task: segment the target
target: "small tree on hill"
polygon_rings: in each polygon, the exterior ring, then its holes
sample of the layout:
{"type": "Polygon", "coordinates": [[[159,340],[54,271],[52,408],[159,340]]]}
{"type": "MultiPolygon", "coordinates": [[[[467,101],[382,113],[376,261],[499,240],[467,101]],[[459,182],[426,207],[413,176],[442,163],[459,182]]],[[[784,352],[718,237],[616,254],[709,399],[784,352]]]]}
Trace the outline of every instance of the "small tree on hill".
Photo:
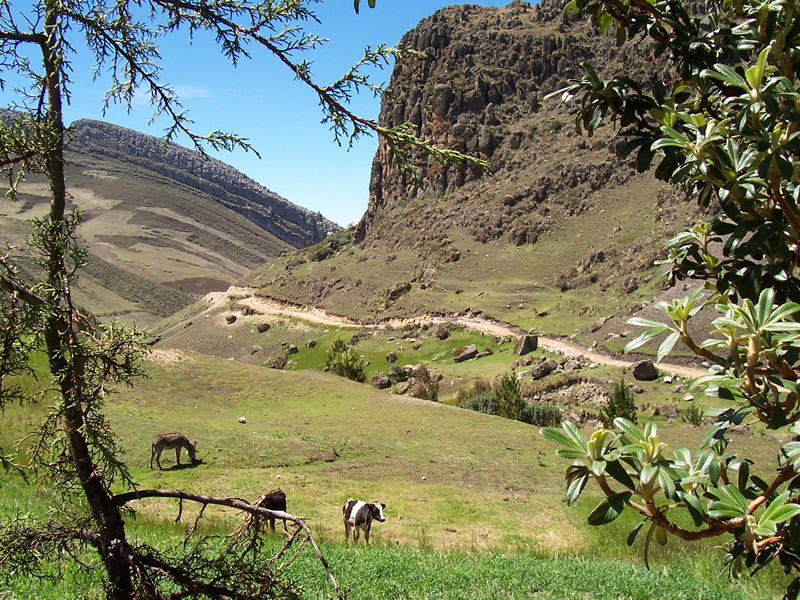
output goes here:
{"type": "Polygon", "coordinates": [[[610,116],[629,141],[625,151],[636,152],[639,170],[646,170],[657,156],[656,177],[682,186],[702,204],[718,202],[723,214],[709,222],[701,222],[669,241],[669,276],[673,280],[698,280],[699,289],[684,298],[656,305],[667,317],[662,321],[635,318],[629,322],[647,329],[627,346],[630,351],[665,333],[658,350],[659,361],[678,340],[713,367],[696,383],[726,402],[696,451],[682,448],[669,452],[651,422],[641,429],[627,419],[615,419],[616,429],[596,431],[588,441],[572,423],[564,423],[564,431],[544,430],[545,437],[565,446],[558,453],[576,461],[566,472],[567,503],[574,503],[589,480],[595,480],[606,497],[589,516],[589,523],[603,526],[630,508],[645,519],[629,536],[629,543],[646,523],[645,552],[653,535],[664,542],[670,534],[689,541],[719,536],[726,537],[725,565],[735,574],[746,568],[753,574],[775,560],[793,578],[787,586],[785,598],[797,598],[800,591],[800,471],[800,441],[782,443],[775,464],[760,477],[750,472],[751,461],[730,451],[728,429],[746,422],[759,422],[772,431],[800,435],[800,279],[797,272],[800,265],[800,92],[800,5],[792,2],[761,3],[755,0],[706,2],[704,15],[693,15],[689,1],[572,0],[565,11],[586,11],[601,30],[615,28],[618,43],[653,41],[653,56],[672,65],[674,80],[649,86],[625,76],[604,80],[585,62],[586,75],[560,92],[565,99],[580,96],[576,127],[591,134],[610,116]],[[704,341],[695,339],[688,324],[702,308],[719,312],[704,341]]]}
{"type": "Polygon", "coordinates": [[[332,345],[331,351],[326,360],[326,365],[330,372],[357,382],[362,383],[366,381],[366,366],[363,360],[355,349],[347,344],[344,340],[336,339],[332,345]]]}
{"type": "Polygon", "coordinates": [[[516,420],[520,419],[524,410],[525,402],[521,395],[519,383],[514,372],[509,373],[504,373],[497,381],[493,390],[496,398],[498,415],[509,419],[516,420]]]}
{"type": "Polygon", "coordinates": [[[623,379],[615,384],[611,395],[607,402],[605,407],[601,409],[600,415],[600,419],[604,427],[613,428],[615,418],[622,418],[637,424],[637,411],[633,392],[625,383],[623,379]]]}

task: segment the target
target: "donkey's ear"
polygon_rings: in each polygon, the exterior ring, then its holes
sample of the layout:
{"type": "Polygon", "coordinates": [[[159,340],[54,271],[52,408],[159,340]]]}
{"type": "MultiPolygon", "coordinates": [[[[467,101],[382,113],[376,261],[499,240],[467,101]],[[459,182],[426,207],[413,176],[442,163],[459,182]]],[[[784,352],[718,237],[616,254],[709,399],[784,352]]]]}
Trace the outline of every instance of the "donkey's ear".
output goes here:
{"type": "Polygon", "coordinates": [[[192,446],[195,447],[196,447],[198,442],[196,439],[193,443],[192,441],[192,446]]]}

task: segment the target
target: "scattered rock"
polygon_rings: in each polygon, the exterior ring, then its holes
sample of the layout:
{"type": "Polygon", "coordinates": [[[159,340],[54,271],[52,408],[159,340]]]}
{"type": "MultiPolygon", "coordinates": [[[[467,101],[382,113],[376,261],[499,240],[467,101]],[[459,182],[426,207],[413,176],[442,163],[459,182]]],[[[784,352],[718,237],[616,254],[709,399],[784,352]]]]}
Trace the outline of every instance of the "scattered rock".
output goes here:
{"type": "Polygon", "coordinates": [[[292,344],[289,344],[287,348],[287,354],[290,355],[298,353],[299,351],[296,345],[292,344]]]}
{"type": "Polygon", "coordinates": [[[311,340],[307,342],[306,341],[305,346],[308,348],[312,348],[316,347],[317,343],[315,340],[311,340]]]}
{"type": "Polygon", "coordinates": [[[682,397],[682,401],[687,402],[691,402],[695,399],[694,398],[693,394],[689,393],[687,393],[682,397]]]}
{"type": "Polygon", "coordinates": [[[677,384],[679,385],[672,386],[671,391],[674,393],[682,393],[686,392],[686,386],[682,384],[677,384]]]}
{"type": "Polygon", "coordinates": [[[227,315],[225,318],[226,322],[229,324],[233,324],[237,319],[238,318],[234,315],[227,315]]]}
{"type": "Polygon", "coordinates": [[[238,422],[241,424],[246,424],[246,419],[244,416],[240,416],[238,419],[238,422]]]}
{"type": "Polygon", "coordinates": [[[454,362],[459,363],[476,357],[478,353],[477,345],[474,344],[456,349],[451,352],[454,362]]]}
{"type": "Polygon", "coordinates": [[[261,351],[262,349],[262,347],[257,345],[253,345],[250,352],[250,355],[253,355],[261,351]]]}
{"type": "Polygon", "coordinates": [[[281,353],[266,361],[269,367],[275,369],[283,369],[288,361],[287,354],[281,353]]]}
{"type": "Polygon", "coordinates": [[[589,330],[593,333],[594,333],[601,329],[604,324],[608,321],[608,317],[601,317],[594,322],[589,330]]]}
{"type": "Polygon", "coordinates": [[[436,337],[440,340],[445,340],[449,338],[450,334],[450,330],[444,325],[440,325],[437,329],[435,333],[436,337]]]}
{"type": "Polygon", "coordinates": [[[269,330],[271,326],[269,323],[258,323],[256,326],[258,333],[263,333],[269,330]]]}
{"type": "Polygon", "coordinates": [[[386,356],[386,361],[389,363],[393,363],[397,361],[397,354],[394,352],[389,352],[386,356]]]}
{"type": "Polygon", "coordinates": [[[558,366],[558,364],[555,360],[551,359],[546,359],[545,361],[535,366],[530,370],[530,374],[533,379],[536,380],[540,379],[550,374],[556,370],[558,366]]]}
{"type": "Polygon", "coordinates": [[[520,356],[527,354],[537,349],[538,345],[538,336],[534,335],[526,334],[521,336],[514,348],[513,353],[520,356]]]}
{"type": "Polygon", "coordinates": [[[372,385],[379,389],[386,389],[391,387],[392,383],[388,374],[381,372],[372,377],[372,385]]]}
{"type": "Polygon", "coordinates": [[[631,386],[630,384],[630,389],[636,394],[640,394],[644,393],[644,389],[641,386],[632,384],[631,386]]]}
{"type": "Polygon", "coordinates": [[[648,360],[644,360],[636,363],[633,367],[633,375],[636,380],[645,381],[650,381],[658,378],[658,372],[652,361],[648,360]]]}

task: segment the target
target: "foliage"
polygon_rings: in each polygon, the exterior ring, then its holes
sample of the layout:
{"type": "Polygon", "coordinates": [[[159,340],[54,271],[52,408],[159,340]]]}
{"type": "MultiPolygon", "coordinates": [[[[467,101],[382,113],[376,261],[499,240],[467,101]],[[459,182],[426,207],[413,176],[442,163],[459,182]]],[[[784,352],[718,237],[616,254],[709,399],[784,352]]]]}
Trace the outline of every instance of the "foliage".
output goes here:
{"type": "Polygon", "coordinates": [[[459,401],[458,407],[486,414],[498,415],[498,406],[496,397],[494,391],[489,391],[473,394],[459,401]]]}
{"type": "MultiPolygon", "coordinates": [[[[586,11],[602,32],[614,26],[619,45],[652,39],[654,55],[674,67],[675,81],[654,83],[651,90],[626,76],[603,81],[588,62],[583,64],[586,75],[559,92],[566,101],[578,95],[582,102],[576,118],[577,129],[592,134],[608,116],[619,124],[629,152],[636,151],[639,171],[647,170],[657,155],[656,177],[683,187],[703,205],[718,203],[722,214],[709,222],[698,223],[669,242],[668,264],[670,281],[695,279],[703,285],[686,297],[656,305],[668,318],[666,322],[635,317],[628,322],[647,329],[626,347],[630,351],[665,333],[657,353],[660,361],[679,341],[714,366],[695,384],[731,403],[714,414],[716,419],[698,451],[679,449],[668,455],[651,424],[642,431],[628,420],[616,419],[617,433],[604,428],[587,440],[573,424],[564,424],[565,433],[546,429],[547,438],[567,446],[558,452],[578,461],[566,470],[567,501],[573,503],[589,479],[594,479],[606,496],[588,520],[599,526],[616,518],[627,506],[641,513],[645,521],[631,533],[630,542],[647,522],[646,550],[653,535],[663,543],[668,533],[689,540],[724,535],[729,539],[725,565],[735,574],[745,567],[755,573],[775,559],[787,573],[800,571],[800,530],[798,497],[800,442],[787,442],[780,450],[775,470],[766,479],[750,474],[750,460],[727,452],[727,429],[748,419],[790,434],[800,433],[800,407],[798,403],[800,280],[797,276],[800,242],[798,155],[800,148],[800,97],[797,90],[800,42],[800,6],[790,2],[709,1],[702,16],[691,15],[689,3],[660,0],[641,4],[630,0],[571,0],[565,11],[586,11]],[[718,311],[707,340],[698,342],[690,332],[692,319],[703,309],[718,311]],[[680,512],[687,513],[696,528],[683,527],[680,512]]],[[[786,598],[798,597],[800,577],[787,586],[786,598]]]]}
{"type": "Polygon", "coordinates": [[[457,405],[461,408],[492,415],[502,416],[540,427],[557,426],[561,424],[561,413],[558,407],[542,404],[526,402],[521,396],[518,381],[513,374],[502,374],[493,390],[488,383],[482,380],[478,380],[474,383],[471,391],[459,398],[457,405]],[[509,417],[501,413],[501,393],[506,399],[506,411],[510,406],[517,416],[509,417]]]}
{"type": "Polygon", "coordinates": [[[501,374],[493,389],[497,403],[497,414],[502,417],[514,420],[519,420],[523,410],[525,403],[520,392],[518,381],[515,372],[501,374]]]}
{"type": "Polygon", "coordinates": [[[434,380],[429,371],[426,365],[423,363],[416,366],[414,370],[410,386],[408,392],[412,397],[438,402],[438,392],[439,386],[438,381],[434,380]]]}
{"type": "Polygon", "coordinates": [[[621,380],[614,385],[612,393],[605,406],[600,410],[600,419],[604,427],[612,429],[614,420],[618,417],[626,419],[635,424],[637,421],[637,411],[634,396],[630,388],[625,384],[624,380],[621,380]]]}
{"type": "Polygon", "coordinates": [[[519,419],[521,421],[539,427],[556,427],[560,425],[562,421],[561,411],[559,407],[546,404],[532,403],[526,403],[523,407],[519,419]]]}
{"type": "Polygon", "coordinates": [[[687,408],[681,416],[682,421],[695,427],[700,427],[703,423],[703,411],[695,405],[693,404],[687,408]]]}
{"type": "Polygon", "coordinates": [[[326,360],[326,365],[330,372],[357,382],[362,383],[366,381],[366,365],[358,352],[343,340],[338,339],[333,342],[331,350],[326,360]]]}

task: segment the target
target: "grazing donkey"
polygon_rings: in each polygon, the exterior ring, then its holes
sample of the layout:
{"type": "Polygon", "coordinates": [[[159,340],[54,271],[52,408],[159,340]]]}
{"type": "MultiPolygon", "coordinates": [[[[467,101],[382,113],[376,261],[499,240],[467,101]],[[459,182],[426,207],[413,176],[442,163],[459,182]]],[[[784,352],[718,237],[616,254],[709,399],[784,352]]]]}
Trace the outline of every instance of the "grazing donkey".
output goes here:
{"type": "Polygon", "coordinates": [[[374,519],[380,522],[386,521],[382,509],[387,506],[383,503],[376,502],[370,503],[349,499],[343,507],[343,512],[346,540],[348,540],[352,529],[353,540],[354,544],[358,544],[359,530],[363,529],[365,542],[369,545],[369,537],[372,520],[374,519]]]}
{"type": "Polygon", "coordinates": [[[180,454],[182,448],[186,448],[189,458],[193,464],[196,460],[196,449],[197,441],[192,443],[186,436],[180,433],[166,433],[155,436],[152,441],[151,448],[150,470],[153,468],[153,459],[155,459],[159,469],[163,469],[160,463],[160,458],[161,454],[164,449],[175,449],[176,455],[176,462],[180,466],[180,454]]]}

